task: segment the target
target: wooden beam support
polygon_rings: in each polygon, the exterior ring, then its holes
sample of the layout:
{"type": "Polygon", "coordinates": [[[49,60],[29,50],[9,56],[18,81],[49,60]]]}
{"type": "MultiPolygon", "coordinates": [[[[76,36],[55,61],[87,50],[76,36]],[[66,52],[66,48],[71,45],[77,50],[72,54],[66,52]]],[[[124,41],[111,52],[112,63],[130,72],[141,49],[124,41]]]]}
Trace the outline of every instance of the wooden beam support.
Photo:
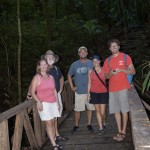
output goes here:
{"type": "Polygon", "coordinates": [[[23,129],[23,120],[22,113],[21,113],[17,115],[16,118],[15,127],[14,134],[12,140],[13,138],[13,143],[12,150],[20,150],[21,148],[22,133],[23,129]]]}
{"type": "Polygon", "coordinates": [[[0,124],[0,150],[10,150],[9,135],[8,125],[8,121],[6,120],[1,123],[0,124]]]}

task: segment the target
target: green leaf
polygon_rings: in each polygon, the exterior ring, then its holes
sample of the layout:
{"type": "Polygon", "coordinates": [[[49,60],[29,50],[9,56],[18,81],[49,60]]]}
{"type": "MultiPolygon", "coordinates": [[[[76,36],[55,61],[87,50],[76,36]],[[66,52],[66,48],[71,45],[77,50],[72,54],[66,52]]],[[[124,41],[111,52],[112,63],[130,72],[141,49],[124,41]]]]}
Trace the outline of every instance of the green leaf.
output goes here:
{"type": "Polygon", "coordinates": [[[150,87],[150,78],[147,86],[147,89],[146,90],[148,91],[150,87]]]}
{"type": "Polygon", "coordinates": [[[150,71],[149,71],[143,83],[143,86],[142,93],[144,93],[147,87],[148,88],[149,87],[149,83],[147,82],[150,82],[150,71]]]}

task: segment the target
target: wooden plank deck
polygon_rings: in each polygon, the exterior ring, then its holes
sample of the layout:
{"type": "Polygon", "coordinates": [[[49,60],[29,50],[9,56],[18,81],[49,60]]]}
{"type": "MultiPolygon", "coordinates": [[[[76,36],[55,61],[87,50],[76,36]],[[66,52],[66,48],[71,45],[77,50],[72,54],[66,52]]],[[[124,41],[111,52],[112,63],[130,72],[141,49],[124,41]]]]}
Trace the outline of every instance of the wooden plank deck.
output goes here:
{"type": "MultiPolygon", "coordinates": [[[[67,141],[60,142],[60,143],[63,147],[64,150],[134,150],[130,126],[128,123],[127,131],[127,135],[125,140],[121,142],[114,141],[112,138],[117,132],[116,121],[115,123],[114,115],[107,114],[107,119],[108,125],[106,130],[104,134],[102,135],[98,135],[98,125],[95,113],[94,111],[93,116],[92,125],[94,129],[94,133],[92,133],[88,132],[86,127],[87,125],[87,116],[86,112],[82,112],[81,115],[80,124],[79,129],[77,133],[72,134],[71,131],[74,125],[74,113],[71,114],[68,118],[61,126],[59,130],[61,134],[67,137],[69,137],[69,140],[67,141]]],[[[50,150],[51,148],[51,144],[50,144],[49,140],[48,140],[43,147],[42,150],[50,150]]]]}

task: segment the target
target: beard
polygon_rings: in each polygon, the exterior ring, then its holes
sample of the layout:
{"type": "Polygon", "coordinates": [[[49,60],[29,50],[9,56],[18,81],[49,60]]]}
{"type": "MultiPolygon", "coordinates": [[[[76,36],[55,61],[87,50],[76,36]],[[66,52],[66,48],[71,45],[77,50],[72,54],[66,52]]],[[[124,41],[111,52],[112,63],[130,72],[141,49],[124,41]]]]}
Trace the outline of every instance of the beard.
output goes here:
{"type": "Polygon", "coordinates": [[[53,65],[54,63],[54,61],[52,59],[51,61],[47,61],[49,65],[53,65]]]}
{"type": "Polygon", "coordinates": [[[80,59],[87,59],[87,55],[82,55],[81,54],[80,59]]]}
{"type": "Polygon", "coordinates": [[[112,51],[112,54],[116,54],[120,51],[118,50],[114,50],[116,51],[112,51]]]}

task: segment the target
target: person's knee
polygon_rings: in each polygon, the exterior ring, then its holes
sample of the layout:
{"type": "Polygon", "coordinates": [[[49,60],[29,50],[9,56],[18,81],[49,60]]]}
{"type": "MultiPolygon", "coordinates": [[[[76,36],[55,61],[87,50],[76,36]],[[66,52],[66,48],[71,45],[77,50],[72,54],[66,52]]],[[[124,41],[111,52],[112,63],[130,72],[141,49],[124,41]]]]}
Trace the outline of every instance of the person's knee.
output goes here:
{"type": "Polygon", "coordinates": [[[54,120],[50,120],[46,121],[46,126],[53,126],[54,124],[54,120]]]}
{"type": "Polygon", "coordinates": [[[105,112],[101,112],[101,116],[104,117],[106,116],[105,112]]]}
{"type": "Polygon", "coordinates": [[[100,110],[98,109],[96,109],[96,113],[100,113],[100,110]]]}

